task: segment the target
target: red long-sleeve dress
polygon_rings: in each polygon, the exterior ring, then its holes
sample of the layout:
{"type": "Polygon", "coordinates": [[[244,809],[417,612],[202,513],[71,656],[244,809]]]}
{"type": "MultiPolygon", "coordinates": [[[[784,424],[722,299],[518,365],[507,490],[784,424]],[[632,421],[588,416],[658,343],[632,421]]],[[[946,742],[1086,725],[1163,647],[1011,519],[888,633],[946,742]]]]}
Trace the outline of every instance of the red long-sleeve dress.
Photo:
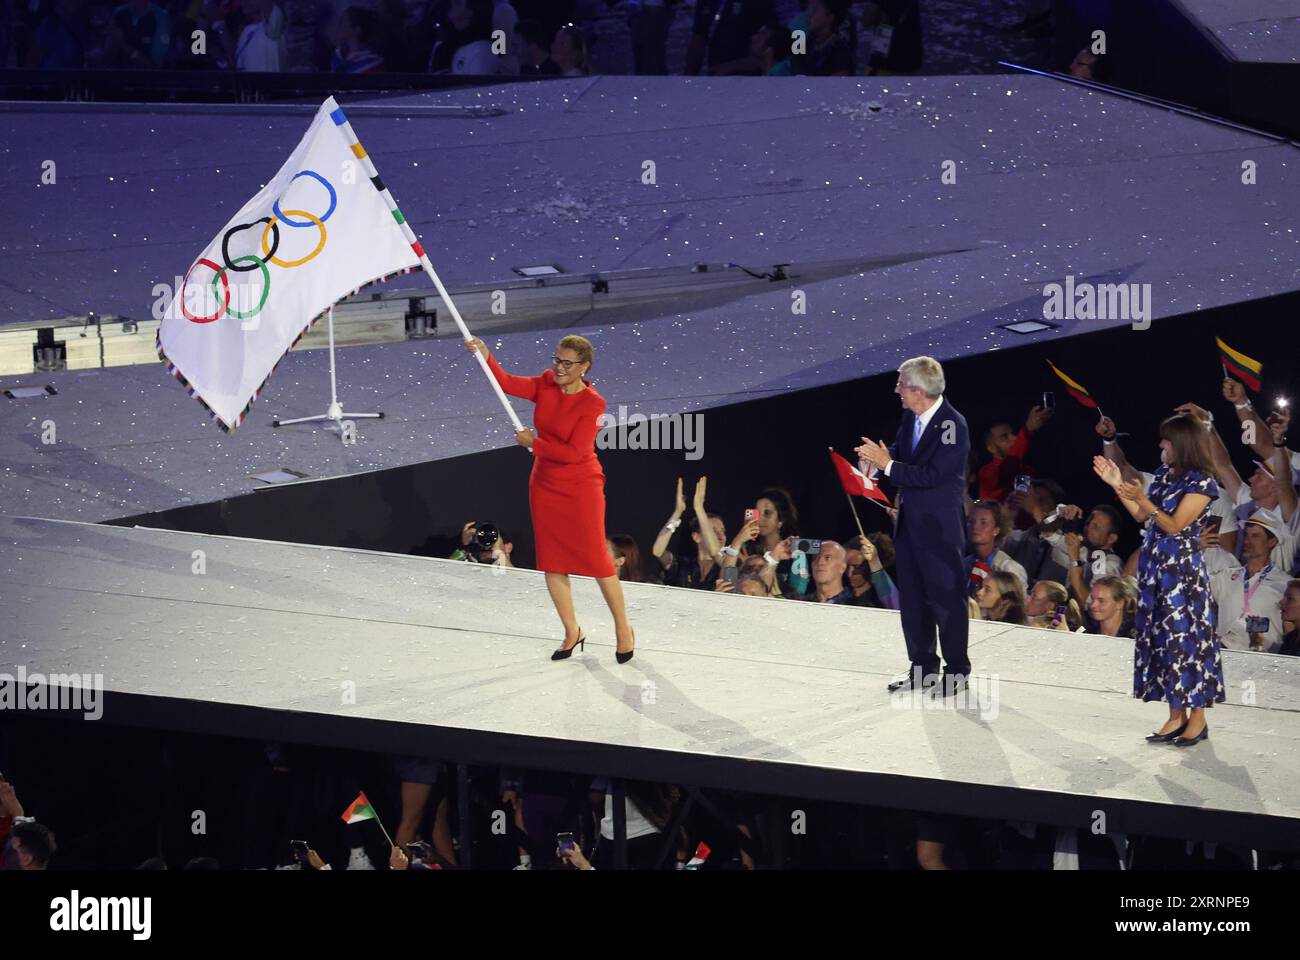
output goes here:
{"type": "Polygon", "coordinates": [[[537,570],[602,578],[617,575],[606,541],[605,522],[604,472],[595,453],[595,441],[607,404],[591,385],[573,395],[562,392],[549,368],[538,377],[515,376],[504,371],[492,355],[487,359],[493,375],[507,394],[535,402],[533,464],[530,477],[529,498],[535,541],[537,570]]]}

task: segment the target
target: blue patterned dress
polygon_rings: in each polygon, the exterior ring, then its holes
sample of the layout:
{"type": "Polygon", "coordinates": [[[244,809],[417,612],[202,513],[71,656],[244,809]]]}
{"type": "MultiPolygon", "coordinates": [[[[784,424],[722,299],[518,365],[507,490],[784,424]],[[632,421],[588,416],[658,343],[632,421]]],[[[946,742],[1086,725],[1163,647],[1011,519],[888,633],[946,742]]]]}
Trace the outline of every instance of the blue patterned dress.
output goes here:
{"type": "MultiPolygon", "coordinates": [[[[1225,699],[1220,646],[1215,634],[1215,619],[1208,579],[1198,540],[1210,508],[1208,503],[1202,513],[1178,534],[1164,534],[1152,519],[1147,521],[1138,567],[1139,598],[1136,619],[1134,696],[1145,701],[1165,700],[1174,709],[1206,707],[1225,699]]],[[[1195,469],[1173,480],[1168,465],[1157,468],[1147,496],[1165,514],[1174,514],[1182,497],[1190,493],[1204,494],[1213,500],[1219,494],[1215,479],[1195,469]]]]}

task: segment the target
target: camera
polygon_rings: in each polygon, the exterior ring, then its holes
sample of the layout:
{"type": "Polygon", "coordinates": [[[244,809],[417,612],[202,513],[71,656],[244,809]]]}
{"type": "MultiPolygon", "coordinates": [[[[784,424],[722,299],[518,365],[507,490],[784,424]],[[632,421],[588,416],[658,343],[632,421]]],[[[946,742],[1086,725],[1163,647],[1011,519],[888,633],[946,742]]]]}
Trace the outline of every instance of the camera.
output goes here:
{"type": "Polygon", "coordinates": [[[494,549],[500,537],[499,529],[493,522],[484,522],[476,524],[472,540],[481,552],[489,552],[494,549]]]}

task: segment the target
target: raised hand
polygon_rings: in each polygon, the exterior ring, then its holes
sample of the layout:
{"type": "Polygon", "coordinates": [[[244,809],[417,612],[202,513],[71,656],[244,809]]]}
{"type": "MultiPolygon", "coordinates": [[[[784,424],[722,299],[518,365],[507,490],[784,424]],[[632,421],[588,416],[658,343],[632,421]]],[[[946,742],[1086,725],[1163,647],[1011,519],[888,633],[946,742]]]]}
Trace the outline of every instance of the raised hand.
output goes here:
{"type": "Polygon", "coordinates": [[[1102,481],[1118,491],[1122,481],[1122,473],[1118,465],[1108,458],[1098,455],[1093,458],[1093,469],[1102,481]]]}
{"type": "Polygon", "coordinates": [[[1246,394],[1244,385],[1240,382],[1231,378],[1225,378],[1222,384],[1222,392],[1225,399],[1234,404],[1240,404],[1246,402],[1246,394]]]}
{"type": "Polygon", "coordinates": [[[1102,415],[1095,426],[1095,431],[1104,439],[1110,440],[1116,436],[1117,428],[1113,420],[1109,417],[1102,415]]]}
{"type": "Polygon", "coordinates": [[[698,512],[703,512],[704,508],[706,492],[707,477],[701,477],[697,482],[695,489],[693,501],[694,509],[698,512]]]}
{"type": "Polygon", "coordinates": [[[1052,411],[1041,406],[1035,405],[1029,412],[1026,417],[1025,426],[1026,430],[1031,433],[1035,432],[1041,428],[1052,415],[1052,411]]]}
{"type": "Polygon", "coordinates": [[[675,501],[675,505],[673,513],[674,518],[679,517],[685,512],[685,502],[683,492],[683,481],[681,477],[677,477],[677,483],[675,501]]]}
{"type": "Polygon", "coordinates": [[[1284,446],[1286,439],[1291,415],[1289,407],[1276,410],[1267,417],[1266,422],[1269,428],[1274,446],[1284,446]]]}

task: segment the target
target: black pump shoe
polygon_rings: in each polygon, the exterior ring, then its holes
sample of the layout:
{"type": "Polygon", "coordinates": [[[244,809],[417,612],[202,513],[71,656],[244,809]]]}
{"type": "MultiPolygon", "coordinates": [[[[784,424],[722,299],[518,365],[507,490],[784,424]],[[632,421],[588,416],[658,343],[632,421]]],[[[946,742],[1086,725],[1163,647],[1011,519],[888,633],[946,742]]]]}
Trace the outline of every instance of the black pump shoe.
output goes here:
{"type": "Polygon", "coordinates": [[[1150,743],[1166,743],[1171,742],[1180,737],[1188,725],[1185,721],[1183,725],[1167,734],[1154,733],[1147,736],[1146,741],[1150,743]]]}
{"type": "Polygon", "coordinates": [[[1174,745],[1180,747],[1187,747],[1208,739],[1208,723],[1203,729],[1201,733],[1192,738],[1179,737],[1173,740],[1174,745]]]}
{"type": "Polygon", "coordinates": [[[556,661],[567,659],[571,656],[575,649],[581,646],[585,647],[585,636],[580,629],[578,639],[572,647],[558,649],[553,652],[550,659],[556,661]]]}
{"type": "Polygon", "coordinates": [[[634,645],[633,649],[626,652],[618,652],[616,649],[616,661],[621,664],[628,662],[633,656],[635,652],[635,632],[633,629],[633,639],[634,645]]]}

